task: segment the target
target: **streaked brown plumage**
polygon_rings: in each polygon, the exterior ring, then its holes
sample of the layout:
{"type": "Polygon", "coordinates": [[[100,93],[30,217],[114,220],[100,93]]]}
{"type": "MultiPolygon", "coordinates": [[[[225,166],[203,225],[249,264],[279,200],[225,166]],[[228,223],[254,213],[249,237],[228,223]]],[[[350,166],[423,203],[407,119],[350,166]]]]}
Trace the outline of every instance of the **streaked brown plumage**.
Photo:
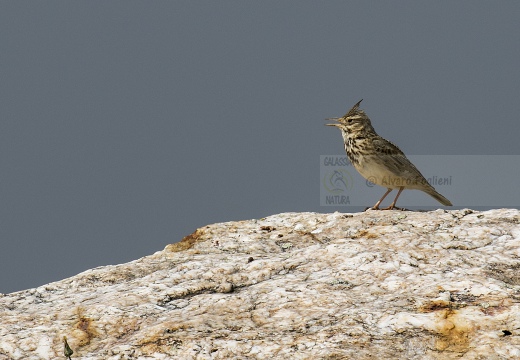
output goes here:
{"type": "Polygon", "coordinates": [[[351,163],[362,176],[373,183],[387,188],[387,191],[372,209],[377,209],[386,196],[394,189],[399,189],[395,199],[387,209],[394,209],[397,200],[403,189],[415,189],[420,190],[428,194],[445,206],[452,206],[451,202],[435,190],[413,164],[408,160],[403,152],[394,144],[378,135],[375,131],[368,116],[359,107],[361,99],[342,118],[330,118],[326,120],[333,120],[337,122],[326,125],[338,127],[341,131],[343,137],[345,150],[351,163]]]}

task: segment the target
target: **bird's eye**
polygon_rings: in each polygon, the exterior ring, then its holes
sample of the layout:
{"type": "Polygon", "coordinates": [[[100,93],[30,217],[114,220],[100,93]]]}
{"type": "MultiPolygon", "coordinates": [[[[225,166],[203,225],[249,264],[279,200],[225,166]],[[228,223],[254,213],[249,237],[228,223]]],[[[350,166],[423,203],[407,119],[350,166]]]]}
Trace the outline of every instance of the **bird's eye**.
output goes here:
{"type": "Polygon", "coordinates": [[[353,119],[348,119],[347,121],[348,123],[352,123],[353,121],[353,119]]]}

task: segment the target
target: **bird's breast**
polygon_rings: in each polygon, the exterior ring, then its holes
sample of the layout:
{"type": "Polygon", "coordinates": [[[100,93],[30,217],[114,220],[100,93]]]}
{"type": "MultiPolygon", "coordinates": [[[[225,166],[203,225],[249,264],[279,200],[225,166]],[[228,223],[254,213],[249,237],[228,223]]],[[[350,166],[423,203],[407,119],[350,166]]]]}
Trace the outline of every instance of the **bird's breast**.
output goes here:
{"type": "Polygon", "coordinates": [[[397,176],[388,169],[377,157],[366,155],[361,155],[363,156],[358,156],[357,163],[353,163],[353,165],[356,169],[364,178],[373,183],[387,188],[398,188],[403,186],[401,177],[397,176]]]}

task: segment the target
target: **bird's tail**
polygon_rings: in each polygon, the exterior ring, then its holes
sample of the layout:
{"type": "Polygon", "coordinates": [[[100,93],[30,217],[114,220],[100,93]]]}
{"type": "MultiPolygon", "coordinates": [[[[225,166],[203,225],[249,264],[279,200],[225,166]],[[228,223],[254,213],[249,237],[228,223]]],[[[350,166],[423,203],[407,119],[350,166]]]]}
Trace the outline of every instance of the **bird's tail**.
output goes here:
{"type": "Polygon", "coordinates": [[[425,192],[431,196],[440,203],[445,206],[453,206],[451,202],[449,200],[432,188],[431,190],[426,190],[425,192]]]}

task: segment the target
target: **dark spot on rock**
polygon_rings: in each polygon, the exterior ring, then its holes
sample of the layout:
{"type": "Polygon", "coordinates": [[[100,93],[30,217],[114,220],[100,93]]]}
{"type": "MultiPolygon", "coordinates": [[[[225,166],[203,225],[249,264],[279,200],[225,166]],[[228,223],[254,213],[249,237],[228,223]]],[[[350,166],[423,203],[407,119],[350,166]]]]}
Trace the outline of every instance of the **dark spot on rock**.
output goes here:
{"type": "Polygon", "coordinates": [[[249,257],[247,261],[247,263],[249,263],[255,260],[254,259],[253,257],[249,257]]]}
{"type": "Polygon", "coordinates": [[[456,303],[473,303],[477,301],[478,299],[479,298],[475,296],[470,294],[464,293],[451,293],[450,297],[451,301],[452,301],[456,303]]]}
{"type": "Polygon", "coordinates": [[[505,217],[502,217],[497,220],[508,223],[517,224],[519,223],[519,221],[518,217],[513,217],[509,218],[505,217]]]}
{"type": "Polygon", "coordinates": [[[445,309],[449,309],[451,306],[451,302],[443,300],[433,300],[435,301],[430,301],[425,303],[421,306],[419,307],[418,311],[423,313],[427,313],[445,309]]]}
{"type": "Polygon", "coordinates": [[[360,229],[357,233],[351,236],[352,239],[362,238],[371,239],[378,238],[379,236],[369,231],[364,229],[360,229]]]}
{"type": "Polygon", "coordinates": [[[275,230],[276,230],[276,228],[272,226],[261,226],[260,229],[262,231],[271,232],[275,230]]]}
{"type": "Polygon", "coordinates": [[[504,282],[511,285],[520,285],[520,261],[515,263],[496,263],[488,265],[486,271],[487,275],[493,278],[504,282]]]}

